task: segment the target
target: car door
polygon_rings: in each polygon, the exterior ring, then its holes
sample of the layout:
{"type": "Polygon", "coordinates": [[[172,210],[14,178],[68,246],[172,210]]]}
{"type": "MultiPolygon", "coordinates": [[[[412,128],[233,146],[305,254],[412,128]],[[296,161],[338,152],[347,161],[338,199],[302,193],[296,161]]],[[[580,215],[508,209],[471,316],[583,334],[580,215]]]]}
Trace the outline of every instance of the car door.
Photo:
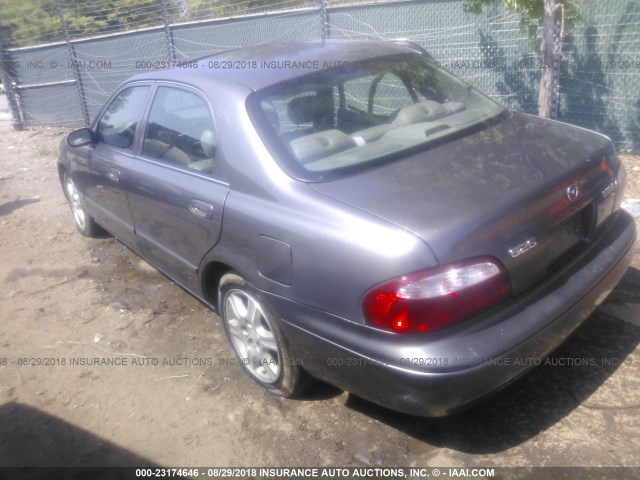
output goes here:
{"type": "Polygon", "coordinates": [[[151,88],[148,84],[125,87],[116,94],[102,113],[94,128],[96,141],[88,155],[88,167],[81,181],[81,185],[89,211],[96,221],[125,244],[137,251],[137,240],[134,233],[133,219],[128,204],[125,184],[126,178],[126,170],[134,158],[135,141],[151,88]]]}
{"type": "Polygon", "coordinates": [[[145,257],[159,269],[189,288],[195,288],[198,265],[204,256],[216,243],[220,235],[224,202],[230,189],[217,172],[220,154],[217,150],[217,141],[211,109],[204,95],[195,89],[169,84],[159,84],[154,94],[140,148],[140,157],[131,164],[127,173],[128,181],[128,196],[137,238],[145,257]]]}

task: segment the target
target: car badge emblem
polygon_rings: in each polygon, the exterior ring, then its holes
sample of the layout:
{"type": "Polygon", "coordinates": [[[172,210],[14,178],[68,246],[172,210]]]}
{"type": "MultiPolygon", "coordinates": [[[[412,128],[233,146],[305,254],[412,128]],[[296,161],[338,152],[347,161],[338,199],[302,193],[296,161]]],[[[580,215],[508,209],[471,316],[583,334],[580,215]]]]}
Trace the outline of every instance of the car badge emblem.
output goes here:
{"type": "Polygon", "coordinates": [[[615,180],[613,180],[601,191],[602,199],[606,199],[612,195],[616,190],[617,188],[617,184],[615,180]]]}
{"type": "Polygon", "coordinates": [[[577,183],[574,183],[567,187],[566,193],[567,197],[570,202],[574,202],[578,199],[580,195],[580,191],[577,183]]]}
{"type": "Polygon", "coordinates": [[[515,258],[536,247],[537,246],[537,242],[535,238],[530,238],[524,242],[514,247],[509,249],[508,251],[512,258],[515,258]]]}

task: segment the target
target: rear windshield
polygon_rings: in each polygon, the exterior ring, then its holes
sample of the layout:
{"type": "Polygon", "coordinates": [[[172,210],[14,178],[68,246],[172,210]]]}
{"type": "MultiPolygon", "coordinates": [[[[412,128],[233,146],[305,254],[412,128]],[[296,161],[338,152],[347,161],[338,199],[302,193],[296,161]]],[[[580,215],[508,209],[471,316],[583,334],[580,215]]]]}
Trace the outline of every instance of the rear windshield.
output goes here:
{"type": "Polygon", "coordinates": [[[249,100],[249,110],[263,138],[274,153],[283,168],[295,177],[308,181],[319,181],[331,179],[411,154],[440,142],[452,140],[467,129],[483,125],[503,112],[503,108],[433,62],[417,54],[404,54],[349,64],[315,73],[255,93],[249,100]]]}

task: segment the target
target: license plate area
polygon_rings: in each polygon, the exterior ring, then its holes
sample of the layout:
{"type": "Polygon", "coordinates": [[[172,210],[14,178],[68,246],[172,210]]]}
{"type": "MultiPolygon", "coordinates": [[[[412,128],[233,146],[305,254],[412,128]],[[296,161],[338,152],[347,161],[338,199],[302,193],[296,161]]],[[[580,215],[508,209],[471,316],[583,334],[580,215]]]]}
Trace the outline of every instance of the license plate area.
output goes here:
{"type": "Polygon", "coordinates": [[[548,271],[552,271],[561,267],[569,261],[582,249],[586,247],[593,237],[597,219],[597,212],[594,202],[589,202],[579,210],[557,224],[552,229],[550,233],[550,239],[553,245],[552,260],[548,267],[548,271]]]}

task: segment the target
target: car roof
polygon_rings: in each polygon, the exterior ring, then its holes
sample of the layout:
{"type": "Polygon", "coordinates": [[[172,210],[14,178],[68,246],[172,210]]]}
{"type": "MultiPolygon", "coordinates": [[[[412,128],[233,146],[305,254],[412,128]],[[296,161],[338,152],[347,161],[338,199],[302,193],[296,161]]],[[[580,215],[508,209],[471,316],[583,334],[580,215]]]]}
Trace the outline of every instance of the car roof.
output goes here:
{"type": "Polygon", "coordinates": [[[213,79],[224,79],[242,84],[254,91],[316,71],[340,65],[393,54],[416,52],[416,50],[398,43],[373,40],[329,39],[331,40],[310,40],[265,44],[235,49],[182,62],[184,66],[165,70],[146,72],[133,77],[128,81],[154,80],[179,81],[197,86],[204,84],[213,79]],[[198,68],[189,68],[189,63],[198,61],[198,68]]]}

